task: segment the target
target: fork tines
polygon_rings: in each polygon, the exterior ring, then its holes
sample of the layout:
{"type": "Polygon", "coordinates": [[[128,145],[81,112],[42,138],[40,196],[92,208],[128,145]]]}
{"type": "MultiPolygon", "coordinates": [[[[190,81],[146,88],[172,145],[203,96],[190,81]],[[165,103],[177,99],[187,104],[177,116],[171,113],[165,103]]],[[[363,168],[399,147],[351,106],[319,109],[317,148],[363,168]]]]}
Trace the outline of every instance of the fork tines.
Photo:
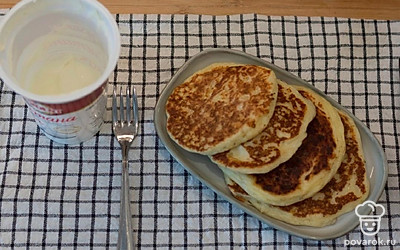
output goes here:
{"type": "Polygon", "coordinates": [[[135,87],[132,87],[133,91],[132,90],[133,94],[131,94],[131,91],[129,87],[126,88],[125,95],[125,106],[124,103],[123,90],[122,86],[120,87],[119,94],[119,106],[117,100],[116,86],[114,85],[113,89],[112,112],[113,119],[113,123],[124,122],[132,123],[138,120],[138,111],[137,96],[135,87]],[[118,111],[119,108],[119,113],[118,111]]]}

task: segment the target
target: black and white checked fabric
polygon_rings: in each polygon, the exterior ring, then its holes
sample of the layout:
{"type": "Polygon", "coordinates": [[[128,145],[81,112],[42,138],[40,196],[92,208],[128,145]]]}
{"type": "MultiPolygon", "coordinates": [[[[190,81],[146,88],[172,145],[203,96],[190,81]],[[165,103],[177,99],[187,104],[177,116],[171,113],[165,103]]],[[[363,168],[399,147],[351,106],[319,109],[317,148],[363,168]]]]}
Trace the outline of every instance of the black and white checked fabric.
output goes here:
{"type": "MultiPolygon", "coordinates": [[[[379,201],[387,209],[378,237],[385,240],[400,240],[400,84],[399,79],[400,37],[400,21],[385,21],[313,17],[275,17],[248,14],[224,16],[185,15],[115,15],[122,37],[121,56],[115,71],[110,77],[110,85],[136,86],[139,95],[140,117],[140,135],[135,141],[130,152],[131,207],[135,239],[138,247],[144,249],[182,248],[229,249],[298,249],[344,248],[346,240],[358,240],[367,239],[358,228],[338,239],[325,241],[307,240],[289,235],[263,224],[221,198],[189,174],[171,157],[157,137],[153,123],[154,106],[164,86],[185,61],[202,50],[215,47],[225,47],[241,50],[271,62],[301,77],[329,95],[351,111],[371,129],[383,146],[389,163],[389,176],[385,190],[379,201]]],[[[116,247],[118,226],[121,177],[120,148],[111,131],[110,97],[105,123],[94,138],[80,145],[66,146],[53,143],[40,132],[21,97],[15,94],[1,81],[0,86],[0,249],[64,248],[69,249],[112,249],[116,247]]],[[[379,245],[378,249],[395,249],[379,245]]]]}

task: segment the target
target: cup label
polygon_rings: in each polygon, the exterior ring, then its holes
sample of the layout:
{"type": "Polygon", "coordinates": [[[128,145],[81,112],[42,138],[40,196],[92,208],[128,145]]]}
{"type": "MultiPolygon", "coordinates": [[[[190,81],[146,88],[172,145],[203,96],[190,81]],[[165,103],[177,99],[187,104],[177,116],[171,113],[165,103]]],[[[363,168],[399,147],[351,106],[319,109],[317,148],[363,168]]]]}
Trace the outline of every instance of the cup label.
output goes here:
{"type": "Polygon", "coordinates": [[[103,117],[107,101],[105,90],[94,102],[76,111],[65,113],[64,111],[50,108],[44,105],[30,102],[26,102],[32,115],[33,115],[38,125],[45,134],[54,141],[64,144],[70,144],[79,143],[87,140],[93,136],[94,134],[98,132],[103,122],[103,117]]]}

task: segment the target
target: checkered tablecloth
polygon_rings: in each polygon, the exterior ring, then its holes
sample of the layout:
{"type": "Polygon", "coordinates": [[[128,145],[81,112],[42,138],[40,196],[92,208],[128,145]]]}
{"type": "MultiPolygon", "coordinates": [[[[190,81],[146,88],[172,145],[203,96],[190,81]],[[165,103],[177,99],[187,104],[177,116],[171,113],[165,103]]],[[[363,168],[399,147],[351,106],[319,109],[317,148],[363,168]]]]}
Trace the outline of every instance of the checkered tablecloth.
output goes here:
{"type": "MultiPolygon", "coordinates": [[[[121,57],[114,72],[110,77],[110,85],[135,86],[138,92],[140,119],[140,133],[130,151],[131,206],[134,235],[137,247],[144,249],[180,248],[231,249],[298,249],[319,249],[327,247],[343,248],[346,240],[370,239],[362,235],[359,227],[344,236],[333,240],[322,241],[306,240],[271,228],[224,200],[189,174],[170,155],[158,138],[153,125],[154,106],[163,88],[182,64],[192,56],[207,48],[225,47],[243,51],[271,62],[297,75],[326,93],[352,112],[368,126],[382,144],[388,160],[389,174],[387,185],[379,201],[386,209],[379,234],[371,239],[396,240],[400,247],[400,84],[399,79],[400,37],[400,21],[385,21],[313,17],[277,17],[248,14],[223,16],[185,15],[115,15],[122,37],[121,57]]],[[[117,243],[121,176],[121,152],[111,130],[111,87],[109,91],[108,107],[104,125],[94,138],[80,145],[65,146],[52,142],[40,131],[20,96],[15,94],[1,80],[0,85],[0,249],[34,249],[38,248],[95,249],[115,248],[117,243]]],[[[1,16],[9,10],[1,10],[1,16]]],[[[378,246],[382,249],[390,247],[378,246]]]]}

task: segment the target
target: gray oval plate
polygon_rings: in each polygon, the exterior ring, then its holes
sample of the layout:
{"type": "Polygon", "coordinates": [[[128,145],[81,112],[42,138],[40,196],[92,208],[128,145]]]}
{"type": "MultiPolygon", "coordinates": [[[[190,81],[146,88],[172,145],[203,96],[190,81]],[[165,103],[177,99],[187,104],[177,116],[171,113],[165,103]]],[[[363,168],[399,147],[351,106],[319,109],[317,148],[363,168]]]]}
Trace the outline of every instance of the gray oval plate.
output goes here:
{"type": "Polygon", "coordinates": [[[290,84],[306,86],[324,97],[335,107],[348,113],[354,120],[360,132],[365,156],[367,172],[370,182],[370,193],[368,200],[376,202],[380,197],[385,185],[387,178],[387,163],[385,155],[381,146],[369,129],[353,115],[342,107],[335,101],[311,85],[292,74],[272,64],[258,58],[239,51],[227,49],[208,49],[194,56],[183,65],[173,77],[164,89],[155,107],[154,120],[155,126],[158,136],[172,156],[189,172],[200,180],[204,184],[213,190],[218,194],[247,213],[257,218],[268,225],[287,233],[305,238],[320,240],[336,238],[345,234],[352,230],[359,224],[359,220],[354,211],[345,214],[339,217],[335,224],[321,228],[291,225],[264,215],[251,206],[241,203],[232,196],[224,181],[223,174],[215,164],[210,161],[208,157],[186,151],[171,140],[166,131],[166,121],[165,106],[167,99],[175,87],[182,83],[190,76],[199,70],[213,63],[228,62],[259,65],[273,69],[278,78],[290,84]]]}

